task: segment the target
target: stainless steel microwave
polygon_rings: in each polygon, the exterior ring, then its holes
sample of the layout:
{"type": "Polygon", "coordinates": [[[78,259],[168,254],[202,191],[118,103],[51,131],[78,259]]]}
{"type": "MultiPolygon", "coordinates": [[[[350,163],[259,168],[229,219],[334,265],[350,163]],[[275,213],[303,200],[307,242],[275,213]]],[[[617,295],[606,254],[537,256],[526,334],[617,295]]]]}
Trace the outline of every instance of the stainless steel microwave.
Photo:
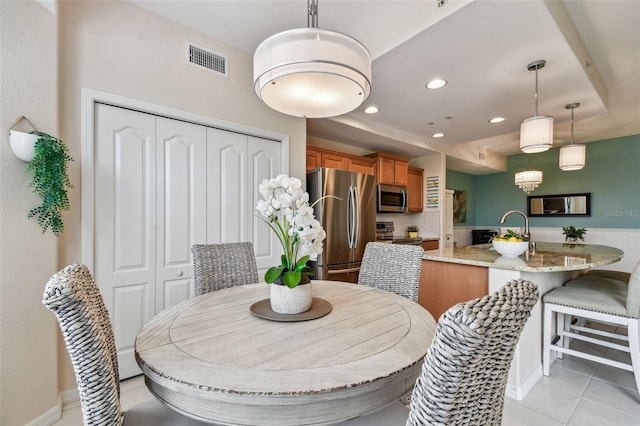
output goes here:
{"type": "Polygon", "coordinates": [[[405,213],[407,210],[407,188],[388,185],[377,185],[377,211],[383,213],[405,213]]]}

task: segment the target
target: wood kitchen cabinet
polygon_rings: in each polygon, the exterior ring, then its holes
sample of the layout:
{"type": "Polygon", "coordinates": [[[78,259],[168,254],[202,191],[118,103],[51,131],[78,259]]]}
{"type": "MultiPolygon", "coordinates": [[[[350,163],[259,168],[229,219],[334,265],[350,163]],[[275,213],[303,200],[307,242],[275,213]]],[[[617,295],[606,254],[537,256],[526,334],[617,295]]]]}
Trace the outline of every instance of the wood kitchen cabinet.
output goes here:
{"type": "Polygon", "coordinates": [[[386,153],[376,153],[368,155],[368,157],[376,158],[376,174],[378,184],[383,184],[408,187],[408,160],[405,158],[386,153]]]}
{"type": "Polygon", "coordinates": [[[334,153],[328,153],[322,152],[322,167],[329,168],[333,168],[343,170],[349,170],[349,158],[343,155],[334,153]]]}
{"type": "Polygon", "coordinates": [[[418,296],[418,303],[430,312],[436,320],[450,307],[458,303],[484,296],[488,294],[488,268],[479,266],[426,260],[422,260],[418,296]]]}
{"type": "Polygon", "coordinates": [[[422,246],[423,250],[437,250],[439,247],[439,240],[435,239],[433,240],[425,240],[422,242],[422,246]]]}
{"type": "Polygon", "coordinates": [[[350,159],[349,170],[355,172],[363,173],[368,174],[375,175],[375,167],[376,163],[375,159],[370,158],[366,157],[351,157],[350,159]]]}
{"type": "Polygon", "coordinates": [[[317,147],[307,146],[306,155],[306,171],[309,171],[319,167],[332,168],[343,170],[349,170],[349,158],[341,153],[322,149],[317,147]]]}
{"type": "Polygon", "coordinates": [[[321,155],[321,151],[311,146],[307,145],[306,152],[306,170],[307,172],[316,168],[321,167],[322,161],[321,155]]]}
{"type": "Polygon", "coordinates": [[[422,212],[424,203],[423,182],[423,169],[409,166],[408,169],[408,183],[407,187],[408,197],[408,213],[422,212]]]}
{"type": "Polygon", "coordinates": [[[372,158],[353,155],[308,145],[306,151],[306,172],[319,167],[331,168],[375,175],[375,170],[376,160],[372,158]]]}

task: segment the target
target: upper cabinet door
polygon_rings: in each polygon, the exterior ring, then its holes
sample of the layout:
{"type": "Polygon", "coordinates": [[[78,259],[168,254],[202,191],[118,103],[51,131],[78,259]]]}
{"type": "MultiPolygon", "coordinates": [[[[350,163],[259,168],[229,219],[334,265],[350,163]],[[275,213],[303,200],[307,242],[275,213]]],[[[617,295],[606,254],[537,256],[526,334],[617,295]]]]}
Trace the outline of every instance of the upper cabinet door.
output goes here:
{"type": "Polygon", "coordinates": [[[394,177],[396,186],[408,186],[408,162],[406,161],[394,160],[394,177]]]}
{"type": "Polygon", "coordinates": [[[193,265],[191,251],[192,244],[206,243],[206,127],[177,120],[158,117],[156,122],[157,156],[157,249],[156,256],[158,264],[156,282],[156,310],[159,311],[175,304],[193,295],[193,265]]]}
{"type": "Polygon", "coordinates": [[[383,157],[379,157],[377,165],[377,180],[378,184],[395,185],[395,160],[383,157]]]}
{"type": "Polygon", "coordinates": [[[322,159],[321,152],[315,149],[314,147],[307,145],[306,150],[306,171],[309,172],[309,171],[322,166],[321,163],[322,159]]]}
{"type": "Polygon", "coordinates": [[[423,196],[423,169],[412,167],[408,167],[408,183],[407,187],[408,193],[408,212],[422,212],[424,199],[423,196]]]}
{"type": "Polygon", "coordinates": [[[375,160],[367,157],[351,157],[350,159],[349,170],[354,172],[375,175],[375,164],[376,164],[375,160]]]}
{"type": "Polygon", "coordinates": [[[322,153],[322,167],[327,168],[333,168],[343,170],[349,170],[349,159],[345,156],[329,153],[322,153]]]}

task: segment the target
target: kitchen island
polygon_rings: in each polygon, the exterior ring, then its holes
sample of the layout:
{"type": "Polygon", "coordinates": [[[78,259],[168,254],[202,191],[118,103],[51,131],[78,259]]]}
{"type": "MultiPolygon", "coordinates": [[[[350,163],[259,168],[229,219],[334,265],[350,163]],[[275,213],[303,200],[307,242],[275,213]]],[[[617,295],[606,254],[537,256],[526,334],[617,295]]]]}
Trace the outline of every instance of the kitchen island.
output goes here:
{"type": "MultiPolygon", "coordinates": [[[[491,244],[485,244],[460,247],[446,247],[435,250],[425,251],[422,264],[418,302],[428,310],[437,319],[449,307],[456,303],[483,296],[498,289],[511,279],[526,279],[537,284],[542,295],[572,278],[593,268],[617,262],[624,256],[622,250],[607,246],[586,244],[571,244],[538,242],[535,251],[515,258],[503,257],[493,249],[491,244]]],[[[532,311],[531,317],[523,330],[510,371],[507,387],[507,395],[516,399],[522,399],[542,375],[542,303],[538,302],[532,311]]]]}

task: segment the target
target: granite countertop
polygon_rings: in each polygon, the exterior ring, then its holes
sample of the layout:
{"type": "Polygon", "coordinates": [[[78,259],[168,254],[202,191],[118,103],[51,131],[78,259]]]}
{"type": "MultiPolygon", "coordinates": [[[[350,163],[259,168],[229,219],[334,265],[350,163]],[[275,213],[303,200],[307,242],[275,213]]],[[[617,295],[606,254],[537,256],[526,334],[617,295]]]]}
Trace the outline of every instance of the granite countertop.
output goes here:
{"type": "Polygon", "coordinates": [[[504,257],[494,250],[491,244],[484,244],[461,247],[447,247],[434,250],[425,251],[422,259],[503,269],[537,272],[566,271],[588,269],[616,262],[623,258],[623,250],[608,246],[588,244],[570,244],[537,242],[535,254],[527,253],[515,258],[504,257]]]}

